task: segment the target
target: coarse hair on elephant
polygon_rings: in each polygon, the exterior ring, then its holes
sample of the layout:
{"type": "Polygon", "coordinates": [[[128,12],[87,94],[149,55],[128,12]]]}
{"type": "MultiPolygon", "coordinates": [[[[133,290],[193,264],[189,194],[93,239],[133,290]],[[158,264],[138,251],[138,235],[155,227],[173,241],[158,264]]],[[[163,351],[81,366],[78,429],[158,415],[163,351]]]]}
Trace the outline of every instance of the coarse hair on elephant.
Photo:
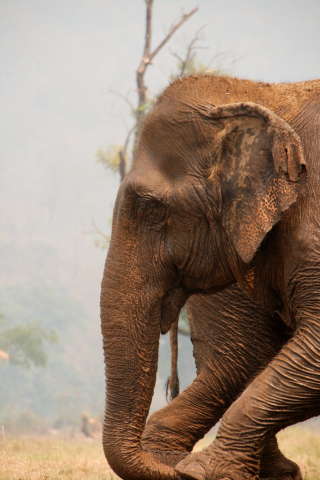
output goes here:
{"type": "MultiPolygon", "coordinates": [[[[133,168],[120,186],[114,210],[112,233],[102,284],[101,301],[101,319],[106,368],[107,395],[103,443],[107,460],[116,473],[125,480],[188,478],[202,480],[252,480],[266,474],[266,467],[274,466],[268,478],[279,478],[279,474],[300,477],[298,469],[277,450],[275,435],[281,428],[320,414],[320,223],[319,200],[320,174],[320,80],[290,84],[267,84],[230,78],[201,76],[184,78],[171,84],[162,94],[144,124],[133,168]],[[182,306],[211,297],[215,306],[220,294],[231,306],[224,323],[212,322],[213,333],[220,330],[218,346],[222,349],[221,358],[208,347],[212,360],[204,368],[200,349],[195,345],[196,362],[202,366],[194,383],[170,404],[169,431],[165,423],[165,412],[155,413],[146,424],[156,378],[160,333],[165,334],[177,320],[182,306]],[[189,453],[195,440],[222,416],[216,441],[201,453],[189,453]],[[244,338],[248,332],[249,338],[242,344],[230,333],[241,317],[244,338]],[[235,357],[221,348],[229,342],[235,357]],[[252,351],[256,359],[248,370],[252,351]],[[184,419],[183,408],[190,411],[184,419]],[[285,461],[289,470],[283,471],[285,461]]],[[[193,311],[190,316],[197,329],[202,317],[193,311]]]]}

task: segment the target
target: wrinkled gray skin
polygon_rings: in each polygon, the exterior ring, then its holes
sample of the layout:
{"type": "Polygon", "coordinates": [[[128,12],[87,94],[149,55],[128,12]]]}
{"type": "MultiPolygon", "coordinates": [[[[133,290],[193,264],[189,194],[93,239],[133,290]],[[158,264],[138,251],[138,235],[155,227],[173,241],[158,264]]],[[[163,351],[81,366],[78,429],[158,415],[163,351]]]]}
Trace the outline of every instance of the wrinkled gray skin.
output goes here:
{"type": "Polygon", "coordinates": [[[257,480],[263,451],[280,429],[320,413],[320,215],[319,206],[320,170],[320,81],[281,85],[271,85],[233,79],[198,77],[175,82],[162,95],[144,124],[134,166],[120,187],[114,211],[112,236],[102,283],[101,314],[106,367],[107,395],[103,442],[107,460],[116,473],[125,480],[172,480],[179,476],[200,480],[257,480]],[[181,308],[193,294],[211,295],[225,290],[236,282],[245,294],[272,316],[278,315],[292,331],[292,336],[224,413],[215,443],[202,452],[188,455],[173,468],[171,460],[165,463],[155,452],[143,448],[143,434],[155,385],[160,331],[165,334],[177,319],[181,308]]]}

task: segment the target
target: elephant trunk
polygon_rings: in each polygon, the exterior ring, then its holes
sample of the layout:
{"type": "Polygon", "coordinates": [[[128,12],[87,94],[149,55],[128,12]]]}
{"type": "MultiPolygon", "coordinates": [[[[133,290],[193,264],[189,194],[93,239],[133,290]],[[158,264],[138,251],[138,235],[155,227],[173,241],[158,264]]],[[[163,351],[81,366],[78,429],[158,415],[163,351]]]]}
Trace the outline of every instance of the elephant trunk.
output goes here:
{"type": "Polygon", "coordinates": [[[101,314],[103,341],[106,369],[106,386],[107,394],[103,439],[104,452],[111,468],[122,478],[126,480],[159,479],[164,480],[177,478],[172,468],[158,462],[151,452],[144,451],[141,447],[141,438],[146,422],[155,387],[158,359],[161,313],[161,298],[155,292],[151,292],[147,276],[136,270],[130,259],[118,261],[110,248],[107,260],[102,284],[101,303],[101,314]]]}

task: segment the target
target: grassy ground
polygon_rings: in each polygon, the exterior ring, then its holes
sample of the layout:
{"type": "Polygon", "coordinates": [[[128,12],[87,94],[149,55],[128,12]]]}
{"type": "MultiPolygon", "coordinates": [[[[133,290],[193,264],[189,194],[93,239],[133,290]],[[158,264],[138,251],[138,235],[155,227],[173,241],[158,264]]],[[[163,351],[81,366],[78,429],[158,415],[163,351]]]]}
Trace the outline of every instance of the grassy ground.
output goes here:
{"type": "MultiPolygon", "coordinates": [[[[85,480],[118,480],[117,476],[110,470],[105,460],[100,441],[68,440],[49,438],[7,438],[4,442],[0,442],[0,480],[85,480]]],[[[296,427],[291,427],[282,432],[278,436],[280,447],[285,454],[300,465],[305,480],[320,480],[320,432],[296,427]]],[[[212,441],[213,437],[209,435],[197,445],[196,450],[201,449],[212,441]]]]}
{"type": "Polygon", "coordinates": [[[16,438],[9,438],[4,442],[0,443],[0,480],[54,480],[58,479],[75,480],[117,480],[118,478],[112,471],[106,462],[102,448],[101,441],[95,440],[66,440],[40,437],[28,439],[16,438]]]}
{"type": "Polygon", "coordinates": [[[279,445],[284,454],[289,458],[295,461],[300,466],[304,479],[309,480],[320,480],[320,434],[319,430],[314,430],[302,429],[298,427],[290,427],[278,434],[279,445]]]}

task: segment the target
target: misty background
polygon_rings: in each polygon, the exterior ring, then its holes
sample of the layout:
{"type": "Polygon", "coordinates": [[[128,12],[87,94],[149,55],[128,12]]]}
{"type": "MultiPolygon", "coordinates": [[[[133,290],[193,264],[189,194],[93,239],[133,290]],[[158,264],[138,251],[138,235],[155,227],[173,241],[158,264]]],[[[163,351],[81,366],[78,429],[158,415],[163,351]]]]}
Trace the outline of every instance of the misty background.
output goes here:
{"type": "MultiPolygon", "coordinates": [[[[0,0],[0,310],[12,325],[40,320],[45,327],[55,329],[60,339],[60,345],[48,345],[49,362],[46,368],[23,369],[6,364],[0,371],[0,422],[9,422],[22,412],[28,411],[58,426],[62,415],[79,419],[82,411],[102,415],[104,403],[104,371],[99,313],[100,287],[106,252],[95,247],[92,222],[105,232],[110,233],[110,219],[120,179],[96,163],[95,152],[101,147],[123,142],[132,121],[126,103],[113,94],[111,89],[126,95],[136,104],[135,72],[141,60],[145,30],[145,3],[140,0],[0,0]]],[[[266,2],[251,0],[175,0],[154,0],[152,48],[162,40],[171,25],[181,14],[199,6],[199,11],[183,25],[156,58],[144,77],[152,96],[159,93],[167,86],[169,77],[176,69],[176,60],[170,51],[181,51],[199,28],[205,25],[203,45],[209,48],[199,51],[199,59],[207,64],[218,51],[226,53],[212,67],[228,69],[235,76],[270,82],[291,82],[320,78],[320,4],[318,0],[273,0],[266,2]]],[[[161,337],[160,365],[153,409],[165,405],[164,383],[170,372],[169,336],[161,337]]],[[[179,336],[179,367],[182,389],[196,376],[189,338],[179,336]]]]}

